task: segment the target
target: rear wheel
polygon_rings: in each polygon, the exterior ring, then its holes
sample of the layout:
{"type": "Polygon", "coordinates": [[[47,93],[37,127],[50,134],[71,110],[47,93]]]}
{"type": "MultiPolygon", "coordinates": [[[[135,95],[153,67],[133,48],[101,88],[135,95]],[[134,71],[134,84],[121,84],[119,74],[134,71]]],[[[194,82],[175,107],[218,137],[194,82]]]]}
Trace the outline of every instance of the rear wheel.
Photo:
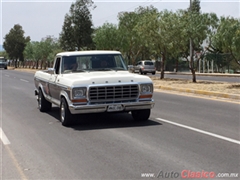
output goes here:
{"type": "Polygon", "coordinates": [[[46,112],[51,110],[52,106],[52,104],[48,101],[46,100],[42,92],[42,90],[39,90],[38,97],[38,107],[41,112],[46,112]]]}
{"type": "Polygon", "coordinates": [[[150,109],[146,109],[144,110],[137,110],[131,111],[132,116],[135,121],[145,121],[149,119],[151,111],[150,109]]]}
{"type": "Polygon", "coordinates": [[[152,75],[155,75],[156,73],[157,72],[153,72],[152,75]]]}
{"type": "Polygon", "coordinates": [[[62,97],[61,99],[60,112],[60,120],[63,126],[70,126],[72,123],[73,116],[69,110],[68,105],[65,99],[65,98],[62,97]]]}

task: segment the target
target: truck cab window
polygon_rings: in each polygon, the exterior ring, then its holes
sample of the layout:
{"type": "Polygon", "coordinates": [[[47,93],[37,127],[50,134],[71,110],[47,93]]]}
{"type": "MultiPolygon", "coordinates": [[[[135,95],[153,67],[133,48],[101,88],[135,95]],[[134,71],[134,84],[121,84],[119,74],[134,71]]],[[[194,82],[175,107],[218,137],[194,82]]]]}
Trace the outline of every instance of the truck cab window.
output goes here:
{"type": "Polygon", "coordinates": [[[57,74],[59,74],[60,70],[60,62],[61,58],[57,58],[55,63],[55,67],[54,67],[56,75],[57,74]]]}

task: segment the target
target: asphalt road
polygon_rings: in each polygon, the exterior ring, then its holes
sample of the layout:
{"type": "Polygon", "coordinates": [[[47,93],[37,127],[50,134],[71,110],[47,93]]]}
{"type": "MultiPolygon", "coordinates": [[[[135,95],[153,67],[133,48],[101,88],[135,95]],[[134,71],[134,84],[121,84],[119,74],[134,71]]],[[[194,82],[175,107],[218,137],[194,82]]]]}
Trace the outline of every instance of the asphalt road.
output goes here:
{"type": "Polygon", "coordinates": [[[239,104],[209,99],[198,98],[160,92],[153,94],[156,103],[148,122],[134,122],[130,114],[92,115],[84,116],[77,116],[78,120],[74,126],[67,128],[62,126],[59,121],[58,108],[54,107],[51,113],[41,113],[37,108],[37,102],[34,96],[33,73],[0,70],[0,94],[1,142],[2,163],[1,170],[2,179],[102,179],[150,179],[145,176],[154,176],[154,179],[163,179],[165,175],[174,176],[178,179],[188,176],[192,173],[204,173],[208,175],[215,175],[226,176],[220,179],[238,179],[236,178],[227,178],[227,175],[239,176],[240,163],[240,138],[239,134],[240,108],[239,104]]]}

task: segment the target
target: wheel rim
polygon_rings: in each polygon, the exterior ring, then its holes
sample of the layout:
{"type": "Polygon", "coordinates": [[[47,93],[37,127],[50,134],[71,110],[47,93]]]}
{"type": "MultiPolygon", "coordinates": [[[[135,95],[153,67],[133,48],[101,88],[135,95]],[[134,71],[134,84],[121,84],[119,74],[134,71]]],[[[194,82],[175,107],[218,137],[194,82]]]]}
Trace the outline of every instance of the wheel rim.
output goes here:
{"type": "Polygon", "coordinates": [[[61,109],[61,121],[64,122],[65,116],[65,111],[64,104],[62,102],[61,109]]]}

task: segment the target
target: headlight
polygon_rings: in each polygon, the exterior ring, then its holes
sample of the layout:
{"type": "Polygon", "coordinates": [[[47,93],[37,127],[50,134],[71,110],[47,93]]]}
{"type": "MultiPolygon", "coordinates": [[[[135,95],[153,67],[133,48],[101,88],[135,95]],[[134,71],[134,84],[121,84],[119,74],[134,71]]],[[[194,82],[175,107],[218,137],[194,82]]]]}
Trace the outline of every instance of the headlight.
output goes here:
{"type": "Polygon", "coordinates": [[[140,94],[149,94],[153,93],[153,85],[151,84],[141,84],[140,87],[140,94]]]}
{"type": "Polygon", "coordinates": [[[83,88],[73,88],[72,93],[72,98],[74,99],[85,98],[86,96],[86,87],[81,87],[83,88]]]}

